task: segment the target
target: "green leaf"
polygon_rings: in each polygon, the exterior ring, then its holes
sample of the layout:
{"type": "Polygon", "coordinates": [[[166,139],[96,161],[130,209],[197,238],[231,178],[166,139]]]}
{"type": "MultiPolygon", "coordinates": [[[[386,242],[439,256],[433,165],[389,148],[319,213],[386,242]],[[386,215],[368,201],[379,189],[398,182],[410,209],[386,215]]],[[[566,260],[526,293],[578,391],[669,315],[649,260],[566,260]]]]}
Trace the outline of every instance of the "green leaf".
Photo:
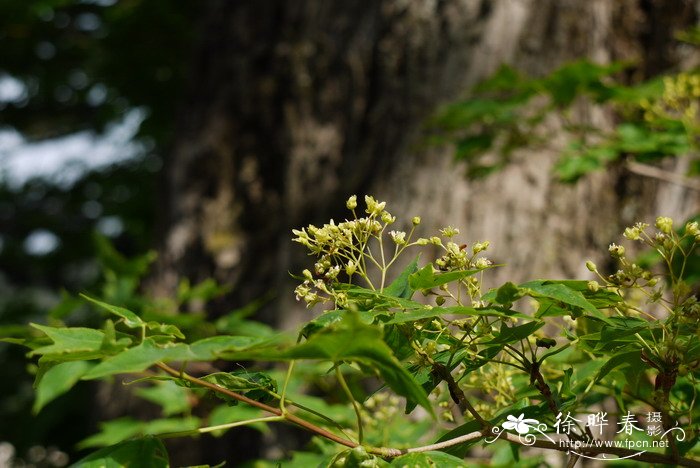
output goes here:
{"type": "Polygon", "coordinates": [[[406,299],[410,299],[415,290],[409,286],[409,277],[418,270],[417,263],[420,256],[419,254],[401,273],[388,287],[384,288],[383,292],[388,295],[406,299]]]}
{"type": "Polygon", "coordinates": [[[242,353],[241,357],[270,360],[283,359],[319,359],[331,361],[335,363],[343,361],[352,361],[370,366],[377,370],[385,381],[395,392],[420,405],[433,414],[432,408],[425,392],[393,354],[391,349],[383,340],[383,332],[381,327],[363,323],[356,314],[348,311],[341,320],[319,331],[313,335],[305,342],[285,350],[277,351],[272,350],[256,352],[242,353]]]}
{"type": "Polygon", "coordinates": [[[513,327],[508,327],[503,321],[500,332],[493,340],[491,340],[480,344],[506,344],[519,341],[533,334],[537,330],[545,325],[545,322],[541,321],[534,321],[513,327]]]}
{"type": "MultiPolygon", "coordinates": [[[[266,374],[261,372],[250,372],[242,370],[231,372],[219,372],[207,375],[201,379],[237,393],[242,394],[251,399],[265,403],[275,400],[271,393],[277,393],[277,381],[266,374]]],[[[238,401],[221,394],[217,393],[215,395],[234,405],[238,403],[238,401]]]]}
{"type": "Polygon", "coordinates": [[[172,324],[165,324],[153,321],[149,321],[146,325],[149,330],[162,334],[174,336],[181,339],[185,339],[184,334],[180,331],[178,327],[172,324]]]}
{"type": "Polygon", "coordinates": [[[583,310],[595,318],[609,324],[612,323],[609,318],[589,302],[580,291],[577,291],[560,282],[546,281],[531,281],[520,285],[521,290],[526,290],[524,293],[534,298],[543,297],[557,300],[571,306],[577,307],[583,310]]]}
{"type": "Polygon", "coordinates": [[[38,382],[36,393],[36,399],[32,409],[32,413],[36,414],[47,404],[54,399],[71,389],[92,366],[92,364],[85,361],[69,361],[60,363],[52,367],[43,374],[38,382]]]}
{"type": "MultiPolygon", "coordinates": [[[[249,420],[259,418],[267,414],[256,408],[246,405],[230,406],[226,404],[222,404],[213,409],[209,415],[208,426],[218,426],[235,422],[249,420]]],[[[252,428],[264,433],[271,431],[265,423],[255,423],[246,425],[246,427],[252,428]]],[[[210,433],[214,436],[218,437],[224,434],[226,430],[218,430],[210,433]]]]}
{"type": "Polygon", "coordinates": [[[507,282],[495,290],[490,291],[482,297],[482,300],[490,302],[494,301],[499,304],[502,304],[504,307],[509,308],[513,305],[511,304],[523,296],[521,289],[511,282],[507,282]]]}
{"type": "Polygon", "coordinates": [[[515,317],[528,319],[532,318],[516,311],[509,311],[504,309],[488,308],[475,308],[463,306],[445,307],[424,306],[419,309],[409,310],[402,312],[396,312],[390,320],[383,323],[388,324],[396,324],[410,322],[446,315],[486,316],[495,317],[515,317]]]}
{"type": "MultiPolygon", "coordinates": [[[[307,338],[318,331],[342,320],[349,312],[345,310],[330,310],[313,319],[305,324],[301,330],[300,335],[307,338]]],[[[359,311],[357,313],[362,323],[371,324],[379,313],[371,311],[359,311]]]]}
{"type": "Polygon", "coordinates": [[[58,360],[81,359],[99,357],[103,354],[100,351],[104,337],[104,333],[98,330],[87,328],[78,327],[66,328],[67,327],[60,328],[45,326],[31,323],[31,326],[43,332],[53,341],[52,345],[45,346],[35,349],[29,353],[29,356],[42,355],[47,359],[58,360]]]}
{"type": "Polygon", "coordinates": [[[176,384],[174,381],[166,380],[157,383],[149,387],[135,389],[136,395],[162,407],[163,416],[168,416],[180,413],[186,412],[190,407],[188,396],[188,390],[176,384]]]}
{"type": "Polygon", "coordinates": [[[443,273],[436,272],[432,264],[425,265],[425,267],[409,276],[409,285],[414,290],[421,290],[428,289],[459,280],[473,275],[484,270],[468,270],[454,271],[443,273]]]}
{"type": "Polygon", "coordinates": [[[110,446],[116,444],[141,433],[146,424],[144,421],[136,420],[130,417],[125,417],[100,423],[100,431],[97,433],[79,442],[77,446],[79,449],[104,446],[110,446]]]}
{"type": "Polygon", "coordinates": [[[237,355],[246,351],[255,352],[253,351],[261,352],[268,349],[271,349],[281,343],[286,343],[291,341],[291,336],[284,334],[278,334],[270,338],[246,336],[229,336],[223,335],[207,338],[193,342],[189,346],[190,355],[189,360],[210,361],[217,359],[238,359],[237,355]]]}
{"type": "Polygon", "coordinates": [[[184,344],[177,344],[166,347],[159,347],[151,338],[147,338],[142,343],[119,354],[111,357],[105,360],[93,368],[83,376],[83,380],[89,380],[122,373],[141,372],[149,367],[159,361],[184,360],[190,360],[193,356],[188,346],[184,344]]]}
{"type": "Polygon", "coordinates": [[[404,467],[419,468],[441,468],[464,467],[468,466],[463,459],[454,456],[444,452],[433,451],[428,452],[414,453],[403,455],[392,460],[390,466],[402,468],[404,467]]]}
{"type": "Polygon", "coordinates": [[[639,368],[639,372],[643,372],[644,363],[641,359],[641,350],[637,349],[637,350],[621,352],[608,359],[599,370],[594,379],[594,382],[598,382],[604,378],[611,371],[616,368],[635,367],[639,368]]]}
{"type": "Polygon", "coordinates": [[[167,468],[169,465],[168,454],[163,444],[159,439],[151,437],[139,439],[125,442],[99,450],[70,466],[77,468],[119,468],[123,467],[134,468],[167,468]]]}
{"type": "Polygon", "coordinates": [[[142,319],[132,312],[124,308],[108,304],[92,298],[82,293],[80,296],[115,315],[116,315],[123,319],[123,323],[130,328],[139,328],[144,326],[145,324],[142,319]]]}

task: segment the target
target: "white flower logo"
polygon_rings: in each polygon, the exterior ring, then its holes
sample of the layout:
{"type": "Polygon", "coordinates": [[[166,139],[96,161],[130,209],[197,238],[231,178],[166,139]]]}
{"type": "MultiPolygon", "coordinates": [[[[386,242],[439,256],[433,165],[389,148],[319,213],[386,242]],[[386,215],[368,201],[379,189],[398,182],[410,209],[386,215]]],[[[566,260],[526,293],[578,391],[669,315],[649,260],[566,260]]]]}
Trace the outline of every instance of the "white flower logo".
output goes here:
{"type": "Polygon", "coordinates": [[[535,425],[539,424],[539,421],[532,419],[525,419],[524,412],[517,417],[517,418],[511,415],[507,415],[507,421],[502,424],[502,427],[507,430],[515,430],[521,435],[529,433],[529,429],[535,425]]]}

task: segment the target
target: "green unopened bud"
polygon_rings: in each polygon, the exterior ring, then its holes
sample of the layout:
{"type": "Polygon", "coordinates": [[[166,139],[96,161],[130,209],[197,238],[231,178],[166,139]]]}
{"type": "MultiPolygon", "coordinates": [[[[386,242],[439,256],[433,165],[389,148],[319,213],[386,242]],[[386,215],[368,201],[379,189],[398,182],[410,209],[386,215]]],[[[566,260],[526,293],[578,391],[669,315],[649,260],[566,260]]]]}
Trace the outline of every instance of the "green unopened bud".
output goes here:
{"type": "Polygon", "coordinates": [[[418,216],[416,216],[412,218],[412,224],[415,226],[419,225],[421,222],[421,218],[418,216]]]}
{"type": "Polygon", "coordinates": [[[636,227],[629,227],[625,229],[624,233],[624,237],[630,240],[639,240],[640,238],[640,230],[636,227]]]}
{"type": "Polygon", "coordinates": [[[421,246],[426,245],[430,242],[428,239],[424,238],[420,238],[416,240],[416,244],[421,246]]]}
{"type": "Polygon", "coordinates": [[[596,272],[597,270],[597,266],[591,261],[587,261],[586,264],[585,263],[587,269],[592,272],[596,272]]]}
{"type": "Polygon", "coordinates": [[[488,246],[490,245],[489,241],[485,241],[483,242],[478,242],[473,245],[472,250],[473,254],[476,254],[483,251],[487,250],[488,246]]]}
{"type": "Polygon", "coordinates": [[[346,203],[346,207],[351,210],[354,210],[357,206],[357,196],[355,195],[351,195],[353,196],[350,196],[346,203]]]}
{"type": "Polygon", "coordinates": [[[303,277],[308,280],[313,280],[313,278],[312,274],[308,269],[304,269],[302,273],[303,277]]]}
{"type": "Polygon", "coordinates": [[[672,232],[673,226],[673,221],[671,218],[667,217],[658,217],[656,220],[656,227],[662,232],[666,234],[670,234],[672,232]]]}
{"type": "Polygon", "coordinates": [[[385,211],[381,213],[381,221],[387,224],[391,224],[395,222],[396,221],[396,217],[391,215],[389,212],[385,211]]]}
{"type": "Polygon", "coordinates": [[[656,278],[652,278],[647,282],[647,286],[651,287],[655,286],[658,282],[658,279],[656,278]]]}
{"type": "Polygon", "coordinates": [[[686,224],[685,229],[685,234],[688,235],[692,236],[696,236],[700,235],[700,228],[698,222],[693,221],[695,222],[690,222],[686,224]]]}
{"type": "Polygon", "coordinates": [[[435,301],[438,306],[442,306],[445,302],[445,298],[442,296],[437,296],[435,300],[435,301]]]}
{"type": "Polygon", "coordinates": [[[598,282],[594,280],[590,280],[592,281],[588,281],[587,285],[588,289],[592,292],[596,292],[598,291],[600,286],[598,282]]]}

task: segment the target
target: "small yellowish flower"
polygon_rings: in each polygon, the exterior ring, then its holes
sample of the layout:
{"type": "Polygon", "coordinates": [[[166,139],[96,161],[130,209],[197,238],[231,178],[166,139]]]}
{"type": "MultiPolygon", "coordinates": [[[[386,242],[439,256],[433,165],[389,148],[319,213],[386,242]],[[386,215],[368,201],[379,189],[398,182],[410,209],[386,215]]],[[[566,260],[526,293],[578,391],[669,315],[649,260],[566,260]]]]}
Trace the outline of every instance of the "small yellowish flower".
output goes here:
{"type": "Polygon", "coordinates": [[[398,245],[403,245],[406,243],[405,236],[406,238],[406,233],[402,231],[390,231],[389,234],[393,241],[398,245]]]}
{"type": "Polygon", "coordinates": [[[618,258],[624,256],[625,252],[625,248],[622,246],[612,243],[609,247],[609,251],[611,255],[618,258]]]}
{"type": "Polygon", "coordinates": [[[656,220],[656,227],[662,232],[666,234],[671,234],[673,227],[673,220],[668,217],[658,217],[656,220]]]}
{"type": "Polygon", "coordinates": [[[458,229],[451,226],[448,226],[440,230],[440,233],[444,236],[448,238],[454,237],[454,236],[459,234],[459,230],[458,229]]]}
{"type": "Polygon", "coordinates": [[[353,195],[349,197],[346,203],[346,207],[351,210],[354,210],[357,206],[357,196],[355,195],[353,195]]]}

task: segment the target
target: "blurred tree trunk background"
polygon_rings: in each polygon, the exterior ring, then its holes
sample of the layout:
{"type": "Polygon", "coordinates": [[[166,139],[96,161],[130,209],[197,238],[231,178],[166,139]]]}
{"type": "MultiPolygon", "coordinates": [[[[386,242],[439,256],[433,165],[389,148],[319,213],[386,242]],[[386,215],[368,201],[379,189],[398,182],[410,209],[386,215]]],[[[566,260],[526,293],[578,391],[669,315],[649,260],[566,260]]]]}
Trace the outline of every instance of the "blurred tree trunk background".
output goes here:
{"type": "MultiPolygon", "coordinates": [[[[427,146],[423,124],[439,105],[461,96],[505,62],[536,76],[545,74],[565,62],[584,57],[600,63],[622,60],[637,64],[628,73],[631,82],[683,65],[685,51],[673,41],[673,32],[697,23],[698,2],[661,0],[439,0],[362,2],[298,0],[292,1],[214,1],[203,4],[202,37],[193,57],[190,91],[180,109],[178,127],[164,175],[163,235],[157,272],[152,281],[153,292],[171,295],[182,275],[196,281],[212,276],[233,290],[215,306],[218,314],[260,298],[270,298],[260,313],[265,320],[290,326],[301,311],[293,298],[294,281],[288,275],[305,267],[302,249],[290,242],[292,228],[344,217],[344,201],[350,194],[375,194],[402,216],[422,215],[426,231],[450,224],[461,228],[464,242],[490,239],[495,262],[508,264],[495,273],[497,280],[543,277],[585,277],[584,259],[605,262],[607,244],[617,239],[624,225],[663,214],[683,219],[698,210],[698,193],[668,183],[631,174],[621,167],[589,175],[573,186],[554,182],[551,167],[566,142],[555,140],[547,149],[518,151],[509,167],[482,180],[468,180],[462,163],[455,163],[449,149],[427,146]]],[[[576,104],[571,118],[597,126],[610,125],[615,117],[605,109],[584,103],[576,104]]],[[[554,117],[546,124],[555,129],[563,124],[554,117]]],[[[673,171],[676,163],[670,160],[667,169],[673,171]]]]}
{"type": "MultiPolygon", "coordinates": [[[[295,282],[289,275],[309,266],[302,247],[292,243],[291,229],[346,217],[345,201],[349,195],[376,194],[401,220],[420,214],[424,234],[449,224],[461,229],[460,242],[491,241],[491,259],[506,266],[493,270],[493,283],[548,277],[586,277],[585,259],[605,265],[608,246],[629,223],[665,215],[681,220],[700,211],[698,192],[668,182],[631,173],[621,162],[566,186],[555,179],[551,168],[567,144],[562,116],[553,114],[544,124],[554,136],[544,147],[517,150],[506,167],[482,179],[467,178],[467,163],[455,160],[453,147],[431,145],[426,122],[443,105],[469,95],[470,88],[505,64],[540,77],[569,61],[586,58],[598,63],[631,62],[623,77],[631,83],[700,63],[693,49],[674,41],[675,32],[699,25],[700,0],[211,0],[204,2],[173,2],[166,0],[18,0],[0,2],[0,38],[3,42],[0,82],[14,81],[19,90],[11,100],[0,91],[0,130],[10,127],[9,139],[31,144],[66,135],[94,139],[119,120],[137,120],[133,133],[116,140],[117,154],[139,153],[141,158],[108,171],[96,170],[71,186],[33,179],[17,192],[0,176],[0,296],[9,297],[17,291],[44,288],[32,310],[18,294],[13,311],[0,302],[0,323],[44,322],[60,287],[72,293],[101,288],[100,264],[89,240],[101,220],[116,222],[117,229],[102,231],[126,257],[147,250],[151,232],[152,180],[162,152],[166,153],[160,177],[160,201],[156,209],[158,261],[145,289],[158,296],[174,297],[183,278],[195,283],[212,277],[231,290],[206,307],[212,318],[256,301],[262,305],[257,318],[290,328],[307,312],[293,297],[295,282]],[[27,240],[36,232],[54,240],[45,252],[31,253],[27,240]]],[[[35,443],[70,445],[90,431],[71,419],[70,432],[63,421],[85,402],[50,406],[39,422],[14,408],[31,408],[31,378],[21,351],[0,349],[7,376],[0,393],[0,419],[8,422],[0,435],[25,451],[35,443]]],[[[241,429],[221,440],[204,437],[193,445],[173,440],[173,464],[215,463],[278,453],[297,438],[287,433],[262,448],[258,433],[241,429]]],[[[134,402],[121,385],[103,385],[96,404],[102,416],[122,416],[134,402]]],[[[567,120],[611,129],[617,117],[608,108],[577,100],[567,120]]],[[[685,173],[687,158],[667,158],[664,171],[685,173]]],[[[8,147],[8,133],[1,133],[0,152],[8,147]]],[[[134,293],[129,278],[122,294],[134,293]]],[[[100,155],[84,154],[82,162],[100,155]]]]}

